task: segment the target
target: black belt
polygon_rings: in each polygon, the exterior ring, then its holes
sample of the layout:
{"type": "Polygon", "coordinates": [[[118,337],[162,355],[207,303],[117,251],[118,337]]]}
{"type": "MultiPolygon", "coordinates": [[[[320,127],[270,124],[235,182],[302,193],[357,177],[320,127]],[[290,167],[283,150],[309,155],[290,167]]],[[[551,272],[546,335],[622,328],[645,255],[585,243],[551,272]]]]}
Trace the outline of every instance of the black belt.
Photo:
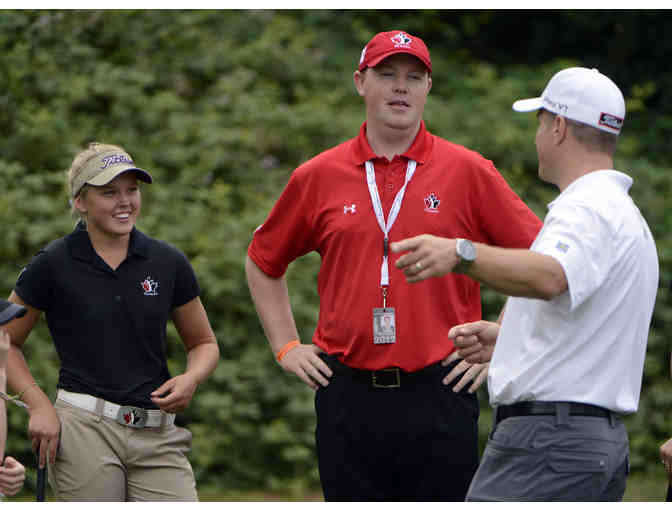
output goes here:
{"type": "Polygon", "coordinates": [[[506,405],[501,405],[496,408],[496,423],[510,417],[520,416],[541,415],[556,415],[558,412],[558,404],[565,404],[569,406],[569,415],[582,416],[588,416],[609,418],[612,412],[604,408],[589,404],[569,402],[555,402],[533,401],[529,401],[506,405]]]}
{"type": "Polygon", "coordinates": [[[373,371],[353,368],[339,361],[336,357],[321,353],[320,356],[335,374],[344,375],[371,385],[374,388],[398,388],[405,385],[425,379],[435,373],[448,368],[442,366],[440,361],[429,365],[417,371],[412,372],[408,372],[396,367],[391,367],[373,371]]]}

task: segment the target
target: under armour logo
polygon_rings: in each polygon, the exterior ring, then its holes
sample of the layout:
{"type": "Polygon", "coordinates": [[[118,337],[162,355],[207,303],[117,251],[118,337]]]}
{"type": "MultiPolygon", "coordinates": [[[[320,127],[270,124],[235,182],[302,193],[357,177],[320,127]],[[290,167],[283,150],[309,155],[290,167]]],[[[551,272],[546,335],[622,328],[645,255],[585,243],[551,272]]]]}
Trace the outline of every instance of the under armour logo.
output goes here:
{"type": "Polygon", "coordinates": [[[354,214],[356,213],[356,204],[352,203],[350,206],[344,205],[343,212],[345,214],[349,213],[354,214]]]}

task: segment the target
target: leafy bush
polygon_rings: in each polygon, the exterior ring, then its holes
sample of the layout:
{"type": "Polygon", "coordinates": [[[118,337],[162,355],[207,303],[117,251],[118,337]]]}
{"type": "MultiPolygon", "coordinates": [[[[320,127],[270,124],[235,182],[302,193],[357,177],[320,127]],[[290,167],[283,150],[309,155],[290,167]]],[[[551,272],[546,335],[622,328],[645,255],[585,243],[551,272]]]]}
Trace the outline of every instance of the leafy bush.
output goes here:
{"type": "MultiPolygon", "coordinates": [[[[670,47],[670,38],[657,38],[655,45],[645,42],[666,30],[666,16],[644,13],[444,11],[261,11],[1,11],[0,16],[0,124],[2,147],[0,154],[0,211],[3,215],[5,241],[0,247],[0,282],[8,294],[21,268],[40,247],[73,228],[63,181],[74,154],[92,140],[121,144],[155,176],[155,185],[144,187],[144,213],[138,227],[183,249],[192,261],[204,292],[202,297],[219,342],[223,358],[215,373],[198,391],[190,408],[181,418],[194,433],[193,463],[199,485],[236,489],[317,488],[312,392],[295,378],[284,374],[272,358],[248,294],[243,268],[246,249],[254,229],[263,221],[294,167],[319,152],[356,135],[364,112],[351,77],[363,44],[376,32],[400,27],[423,36],[432,50],[434,86],[425,111],[430,131],[479,151],[494,162],[507,180],[540,217],[558,191],[537,181],[534,142],[535,116],[512,114],[512,100],[537,95],[554,72],[568,65],[595,65],[619,81],[628,99],[629,112],[616,165],[636,177],[632,192],[656,236],[661,260],[661,289],[651,330],[640,412],[629,418],[633,470],[657,469],[657,446],[670,435],[672,400],[668,377],[668,341],[672,312],[666,287],[672,275],[672,228],[670,158],[666,149],[671,129],[669,73],[661,71],[659,50],[670,47]],[[615,53],[600,39],[605,33],[615,53]],[[548,37],[561,29],[563,37],[548,37]]],[[[316,276],[320,259],[314,253],[294,263],[287,274],[300,335],[306,342],[312,335],[317,316],[316,276]]],[[[24,348],[34,375],[50,395],[55,395],[58,360],[44,324],[39,324],[24,348]]],[[[8,451],[33,466],[26,430],[27,415],[11,408],[8,451]]],[[[184,367],[184,353],[174,329],[169,330],[170,369],[176,373],[184,367]]],[[[484,288],[484,316],[494,319],[503,303],[503,297],[484,288]]],[[[483,443],[490,425],[486,392],[481,389],[483,443]]]]}

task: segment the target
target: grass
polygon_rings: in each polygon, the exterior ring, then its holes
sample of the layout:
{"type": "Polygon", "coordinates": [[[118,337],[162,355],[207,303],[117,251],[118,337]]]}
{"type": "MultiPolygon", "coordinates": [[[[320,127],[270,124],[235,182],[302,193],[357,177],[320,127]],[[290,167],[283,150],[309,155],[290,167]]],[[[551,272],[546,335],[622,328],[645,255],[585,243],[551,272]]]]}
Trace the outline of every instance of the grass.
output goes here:
{"type": "Polygon", "coordinates": [[[626,491],[623,500],[633,502],[637,501],[644,502],[664,502],[666,497],[668,484],[667,476],[662,472],[656,476],[641,474],[632,474],[628,477],[626,491]]]}
{"type": "Polygon", "coordinates": [[[225,492],[217,491],[203,490],[199,492],[199,499],[204,502],[211,501],[246,502],[281,502],[292,501],[315,502],[320,502],[324,501],[321,491],[300,493],[291,492],[287,493],[271,492],[241,492],[235,491],[225,492]]]}
{"type": "MultiPolygon", "coordinates": [[[[323,501],[321,491],[300,494],[290,493],[248,492],[222,492],[203,490],[198,493],[202,501],[256,502],[287,501],[323,501]]],[[[626,489],[623,500],[629,502],[664,502],[666,497],[668,481],[663,472],[658,476],[639,474],[632,474],[628,477],[626,489]]]]}
{"type": "MultiPolygon", "coordinates": [[[[294,501],[317,502],[323,501],[320,490],[301,493],[293,492],[271,492],[255,491],[251,492],[233,491],[221,491],[208,488],[199,490],[199,499],[204,502],[224,501],[233,502],[273,502],[294,501]]],[[[626,490],[623,501],[630,502],[665,502],[668,481],[663,472],[658,475],[632,474],[628,477],[626,490]]],[[[34,494],[25,488],[17,496],[5,499],[10,502],[27,501],[34,501],[34,494]]],[[[53,501],[49,490],[47,490],[47,501],[53,501]]]]}

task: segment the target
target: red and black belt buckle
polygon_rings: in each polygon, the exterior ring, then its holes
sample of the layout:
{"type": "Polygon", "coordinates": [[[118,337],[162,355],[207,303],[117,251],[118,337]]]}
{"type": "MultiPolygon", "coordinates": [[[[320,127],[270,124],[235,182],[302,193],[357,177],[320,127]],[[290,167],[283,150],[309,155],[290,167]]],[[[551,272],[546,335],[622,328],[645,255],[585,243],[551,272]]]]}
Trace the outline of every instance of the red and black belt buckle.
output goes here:
{"type": "Polygon", "coordinates": [[[400,388],[400,369],[395,367],[396,368],[388,368],[372,372],[372,386],[375,388],[400,388]]]}
{"type": "Polygon", "coordinates": [[[135,428],[142,428],[146,426],[148,414],[145,409],[129,406],[121,406],[117,414],[116,421],[123,425],[135,428]]]}

